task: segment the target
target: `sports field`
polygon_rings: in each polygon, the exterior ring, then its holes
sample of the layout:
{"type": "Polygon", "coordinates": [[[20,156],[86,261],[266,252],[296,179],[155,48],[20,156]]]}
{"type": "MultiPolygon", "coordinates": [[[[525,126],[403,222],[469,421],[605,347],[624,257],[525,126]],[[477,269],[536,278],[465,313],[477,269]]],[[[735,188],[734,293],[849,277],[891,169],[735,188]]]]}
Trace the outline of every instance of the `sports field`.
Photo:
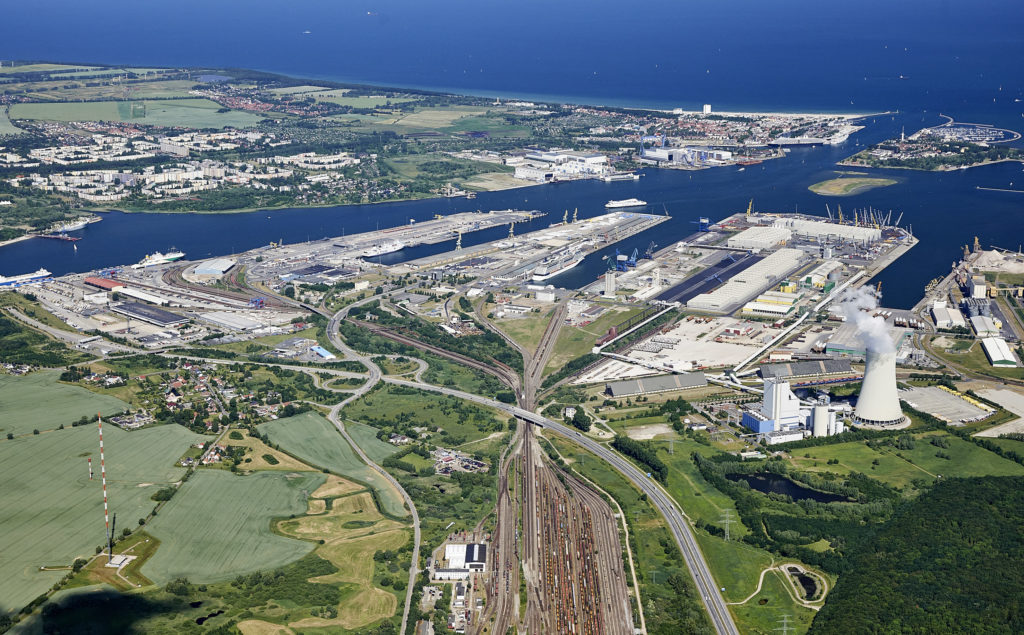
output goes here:
{"type": "Polygon", "coordinates": [[[270,526],[273,518],[305,512],[308,496],[320,486],[326,478],[323,474],[306,472],[302,473],[260,472],[242,477],[224,471],[200,470],[188,480],[146,529],[163,543],[156,553],[142,568],[141,573],[159,585],[178,577],[187,577],[194,582],[211,582],[227,580],[241,574],[259,570],[270,570],[297,560],[312,550],[313,544],[279,536],[273,533],[270,526]]]}
{"type": "Polygon", "coordinates": [[[0,433],[4,438],[8,432],[18,435],[31,433],[35,429],[42,430],[53,430],[62,424],[68,427],[82,416],[92,417],[98,413],[108,415],[124,411],[128,406],[125,402],[110,396],[97,394],[80,387],[58,383],[60,371],[41,371],[24,376],[0,375],[0,433]]]}
{"type": "MultiPolygon", "coordinates": [[[[17,610],[55,583],[65,572],[40,572],[39,567],[45,565],[70,565],[76,557],[89,557],[104,540],[103,502],[99,466],[98,437],[96,425],[90,425],[8,440],[0,441],[0,463],[4,485],[0,489],[0,533],[3,538],[0,561],[0,611],[17,610]],[[92,458],[95,477],[89,481],[87,459],[92,458]]],[[[105,427],[104,436],[110,509],[118,516],[117,531],[124,527],[137,528],[137,520],[151,511],[155,504],[150,498],[158,489],[180,479],[186,470],[173,467],[174,462],[190,444],[202,438],[179,426],[167,425],[128,433],[112,426],[105,427]]]]}
{"type": "Polygon", "coordinates": [[[13,119],[23,119],[61,121],[106,121],[131,122],[148,125],[175,127],[205,128],[244,127],[254,125],[263,119],[259,115],[238,111],[219,112],[221,105],[206,99],[174,99],[176,100],[75,102],[59,103],[25,103],[12,105],[9,116],[13,119]]]}
{"type": "Polygon", "coordinates": [[[404,517],[409,515],[399,492],[377,472],[362,462],[348,443],[328,420],[316,413],[307,412],[302,414],[265,423],[259,426],[260,431],[268,436],[271,443],[318,468],[326,468],[346,477],[369,485],[377,492],[385,512],[396,517],[404,517]]]}

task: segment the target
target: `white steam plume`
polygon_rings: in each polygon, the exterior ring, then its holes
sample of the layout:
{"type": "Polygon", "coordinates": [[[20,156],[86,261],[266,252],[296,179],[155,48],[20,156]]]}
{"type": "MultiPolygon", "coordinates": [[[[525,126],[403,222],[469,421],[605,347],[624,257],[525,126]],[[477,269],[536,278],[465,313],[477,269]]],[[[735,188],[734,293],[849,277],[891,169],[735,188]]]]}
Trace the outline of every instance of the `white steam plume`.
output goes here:
{"type": "Polygon", "coordinates": [[[840,297],[837,306],[848,322],[856,326],[859,340],[865,345],[866,350],[879,353],[894,352],[895,347],[885,321],[882,317],[873,317],[873,311],[878,308],[878,298],[874,290],[868,286],[863,286],[858,288],[846,290],[840,297]]]}

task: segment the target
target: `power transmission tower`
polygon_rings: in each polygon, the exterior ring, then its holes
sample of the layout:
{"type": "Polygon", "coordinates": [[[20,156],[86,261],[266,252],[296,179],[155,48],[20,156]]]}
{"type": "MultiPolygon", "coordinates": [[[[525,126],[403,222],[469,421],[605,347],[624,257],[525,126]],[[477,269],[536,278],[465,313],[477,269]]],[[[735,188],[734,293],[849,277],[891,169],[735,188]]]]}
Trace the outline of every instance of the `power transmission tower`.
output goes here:
{"type": "Polygon", "coordinates": [[[731,510],[723,510],[723,516],[722,521],[724,524],[724,529],[725,533],[724,537],[726,541],[730,541],[730,526],[732,521],[731,516],[731,510]]]}
{"type": "Polygon", "coordinates": [[[783,635],[787,635],[791,631],[793,627],[789,625],[789,620],[790,616],[788,615],[783,615],[781,619],[779,620],[783,625],[773,630],[781,631],[783,635]]]}
{"type": "Polygon", "coordinates": [[[670,455],[674,455],[674,439],[670,439],[669,442],[669,453],[670,455]]]}

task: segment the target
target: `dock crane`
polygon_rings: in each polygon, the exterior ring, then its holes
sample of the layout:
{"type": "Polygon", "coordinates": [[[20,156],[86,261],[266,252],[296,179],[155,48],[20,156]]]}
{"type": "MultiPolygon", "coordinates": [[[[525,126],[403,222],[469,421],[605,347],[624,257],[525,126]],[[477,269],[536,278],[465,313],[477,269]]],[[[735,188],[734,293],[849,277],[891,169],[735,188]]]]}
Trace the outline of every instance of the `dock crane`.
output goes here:
{"type": "Polygon", "coordinates": [[[844,222],[843,216],[841,208],[841,205],[837,205],[838,220],[838,224],[842,225],[844,222]]]}
{"type": "Polygon", "coordinates": [[[636,267],[637,263],[638,255],[638,249],[635,247],[632,253],[626,261],[627,267],[636,267]]]}
{"type": "Polygon", "coordinates": [[[979,253],[981,250],[979,239],[976,235],[974,238],[973,247],[973,253],[979,253]]]}
{"type": "Polygon", "coordinates": [[[568,212],[566,208],[563,215],[563,219],[562,223],[563,225],[568,224],[568,212]]]}
{"type": "Polygon", "coordinates": [[[748,203],[748,207],[745,215],[748,220],[750,216],[751,216],[754,199],[752,197],[748,203]]]}
{"type": "Polygon", "coordinates": [[[573,212],[572,222],[575,223],[577,222],[578,210],[578,208],[574,208],[574,214],[573,212]]]}
{"type": "Polygon", "coordinates": [[[648,246],[644,253],[643,258],[646,259],[653,259],[654,250],[657,248],[657,244],[652,241],[648,246]]]}

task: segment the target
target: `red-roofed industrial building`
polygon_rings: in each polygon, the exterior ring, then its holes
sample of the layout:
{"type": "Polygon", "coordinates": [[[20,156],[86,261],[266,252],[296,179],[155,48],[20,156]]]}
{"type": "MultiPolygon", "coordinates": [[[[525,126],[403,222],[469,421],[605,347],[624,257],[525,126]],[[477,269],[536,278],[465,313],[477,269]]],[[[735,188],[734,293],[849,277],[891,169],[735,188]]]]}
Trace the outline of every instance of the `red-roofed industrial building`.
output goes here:
{"type": "Polygon", "coordinates": [[[92,277],[86,277],[83,282],[88,285],[109,291],[115,291],[124,288],[124,283],[106,278],[92,277]]]}

